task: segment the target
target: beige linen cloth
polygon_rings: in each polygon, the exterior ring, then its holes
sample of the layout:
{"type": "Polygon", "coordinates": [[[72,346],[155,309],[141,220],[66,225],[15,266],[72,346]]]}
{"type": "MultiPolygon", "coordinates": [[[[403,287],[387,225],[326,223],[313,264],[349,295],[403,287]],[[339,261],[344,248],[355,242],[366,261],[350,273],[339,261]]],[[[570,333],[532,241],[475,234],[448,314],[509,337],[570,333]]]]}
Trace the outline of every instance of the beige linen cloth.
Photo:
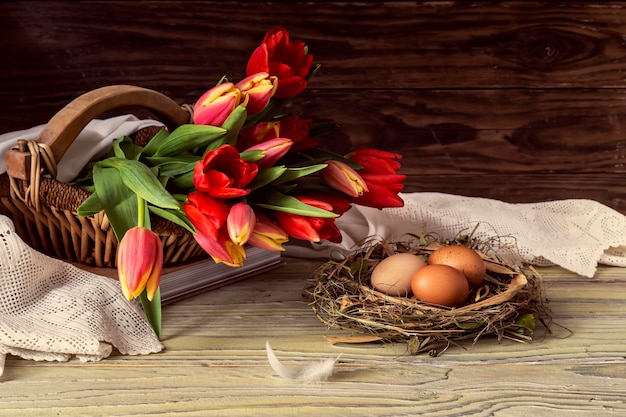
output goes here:
{"type": "MultiPolygon", "coordinates": [[[[565,200],[532,204],[510,204],[494,200],[435,193],[401,194],[406,203],[403,208],[379,210],[356,205],[336,221],[344,237],[341,244],[325,243],[289,242],[287,254],[302,257],[343,256],[366,238],[373,236],[391,240],[402,238],[407,233],[420,234],[431,233],[450,240],[460,234],[470,234],[482,241],[489,241],[495,255],[510,263],[556,264],[586,277],[593,277],[599,263],[626,267],[626,216],[592,200],[565,200]]],[[[0,215],[0,375],[3,369],[5,355],[10,354],[33,360],[99,360],[108,356],[114,346],[121,354],[144,354],[159,351],[163,349],[145,319],[138,304],[127,301],[122,295],[117,282],[84,271],[64,262],[52,259],[31,249],[14,232],[12,222],[0,215]]],[[[59,165],[61,181],[71,180],[89,159],[105,151],[114,138],[131,133],[155,121],[138,121],[132,115],[91,122],[77,139],[59,165]]],[[[17,138],[35,137],[41,127],[0,136],[0,153],[8,149],[17,138]]],[[[4,157],[0,157],[0,173],[3,169],[4,157]]]]}

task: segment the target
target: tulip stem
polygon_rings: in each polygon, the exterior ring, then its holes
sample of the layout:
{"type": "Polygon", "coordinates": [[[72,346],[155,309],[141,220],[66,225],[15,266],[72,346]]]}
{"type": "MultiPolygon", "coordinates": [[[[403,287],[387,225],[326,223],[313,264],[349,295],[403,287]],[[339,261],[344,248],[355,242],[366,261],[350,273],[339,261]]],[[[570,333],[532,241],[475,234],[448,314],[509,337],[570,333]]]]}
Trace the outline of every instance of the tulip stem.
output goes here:
{"type": "Polygon", "coordinates": [[[137,195],[138,205],[138,226],[142,227],[146,227],[145,221],[146,219],[146,203],[144,199],[138,196],[137,195]]]}

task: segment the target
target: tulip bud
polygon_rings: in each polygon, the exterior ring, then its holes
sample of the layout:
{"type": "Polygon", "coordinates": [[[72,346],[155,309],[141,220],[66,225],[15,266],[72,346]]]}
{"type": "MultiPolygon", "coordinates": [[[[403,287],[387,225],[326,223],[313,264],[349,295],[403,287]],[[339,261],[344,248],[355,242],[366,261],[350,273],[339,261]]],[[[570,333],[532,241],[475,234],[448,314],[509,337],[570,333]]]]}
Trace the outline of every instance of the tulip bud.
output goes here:
{"type": "Polygon", "coordinates": [[[248,95],[243,94],[232,82],[225,82],[210,89],[201,96],[194,106],[194,123],[201,125],[221,126],[235,109],[240,105],[246,106],[248,101],[248,95]]]}
{"type": "Polygon", "coordinates": [[[241,202],[231,206],[227,219],[227,228],[229,236],[233,243],[238,245],[242,245],[246,243],[250,237],[255,226],[256,221],[256,217],[252,207],[245,203],[241,202]]]}
{"type": "Polygon", "coordinates": [[[328,166],[321,172],[321,176],[325,183],[331,187],[352,197],[358,197],[369,190],[364,180],[356,171],[344,163],[336,160],[331,160],[327,162],[328,166]]]}
{"type": "Polygon", "coordinates": [[[260,112],[265,108],[274,94],[278,84],[278,80],[276,76],[271,76],[266,72],[260,72],[247,77],[235,85],[240,91],[248,97],[248,102],[246,108],[248,115],[252,115],[260,112]]]}
{"type": "Polygon", "coordinates": [[[118,274],[122,291],[125,297],[130,300],[140,295],[145,288],[148,299],[152,300],[159,286],[163,263],[163,253],[162,244],[158,236],[149,229],[141,227],[134,227],[126,232],[119,245],[117,251],[117,264],[118,274]]]}
{"type": "Polygon", "coordinates": [[[285,249],[282,244],[288,242],[288,235],[282,228],[265,216],[259,215],[256,223],[248,242],[251,245],[269,251],[284,251],[285,249]]]}
{"type": "Polygon", "coordinates": [[[263,157],[255,162],[260,168],[267,168],[273,166],[276,162],[278,160],[288,152],[293,143],[292,140],[285,138],[276,138],[265,141],[246,149],[246,151],[250,151],[259,150],[263,151],[263,157]]]}

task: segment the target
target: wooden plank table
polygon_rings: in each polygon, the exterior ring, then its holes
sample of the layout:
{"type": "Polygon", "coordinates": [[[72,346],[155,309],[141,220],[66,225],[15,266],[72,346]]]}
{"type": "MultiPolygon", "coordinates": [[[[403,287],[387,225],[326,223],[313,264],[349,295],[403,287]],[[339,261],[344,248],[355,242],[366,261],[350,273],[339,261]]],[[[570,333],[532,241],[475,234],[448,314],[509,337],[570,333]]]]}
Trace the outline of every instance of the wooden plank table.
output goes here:
{"type": "Polygon", "coordinates": [[[328,330],[314,315],[302,294],[308,277],[320,262],[288,258],[285,267],[164,307],[164,353],[135,357],[114,354],[101,362],[84,364],[74,360],[66,363],[32,362],[9,356],[0,385],[0,416],[133,416],[156,415],[203,416],[277,416],[281,415],[352,416],[583,416],[626,416],[626,269],[601,266],[593,279],[580,277],[556,267],[540,268],[553,316],[552,334],[531,344],[483,339],[477,344],[451,348],[439,357],[407,355],[405,344],[335,346],[325,340],[324,335],[342,333],[328,330]],[[264,342],[269,341],[278,357],[287,365],[293,366],[342,354],[330,380],[312,385],[279,378],[268,365],[264,342]]]}

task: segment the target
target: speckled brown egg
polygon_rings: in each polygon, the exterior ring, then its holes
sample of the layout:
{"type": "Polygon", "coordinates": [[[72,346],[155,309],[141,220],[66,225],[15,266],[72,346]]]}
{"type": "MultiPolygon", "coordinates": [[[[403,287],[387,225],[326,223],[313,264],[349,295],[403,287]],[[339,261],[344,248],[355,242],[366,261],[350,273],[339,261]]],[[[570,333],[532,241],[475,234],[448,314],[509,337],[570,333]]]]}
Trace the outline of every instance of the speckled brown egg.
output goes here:
{"type": "Polygon", "coordinates": [[[408,297],[411,295],[411,279],[415,272],[426,265],[425,261],[420,257],[416,255],[408,253],[398,253],[385,258],[376,265],[371,274],[370,282],[373,288],[388,295],[408,297]]]}
{"type": "Polygon", "coordinates": [[[460,306],[465,303],[469,293],[469,284],[462,272],[455,268],[447,265],[433,264],[429,264],[419,270],[413,275],[411,283],[412,291],[416,299],[427,303],[451,307],[460,306]]]}
{"type": "Polygon", "coordinates": [[[442,247],[432,252],[427,260],[428,264],[434,264],[447,265],[455,268],[461,271],[465,276],[471,288],[475,288],[481,285],[486,275],[486,266],[484,261],[480,255],[472,249],[461,245],[452,245],[442,247]]]}

